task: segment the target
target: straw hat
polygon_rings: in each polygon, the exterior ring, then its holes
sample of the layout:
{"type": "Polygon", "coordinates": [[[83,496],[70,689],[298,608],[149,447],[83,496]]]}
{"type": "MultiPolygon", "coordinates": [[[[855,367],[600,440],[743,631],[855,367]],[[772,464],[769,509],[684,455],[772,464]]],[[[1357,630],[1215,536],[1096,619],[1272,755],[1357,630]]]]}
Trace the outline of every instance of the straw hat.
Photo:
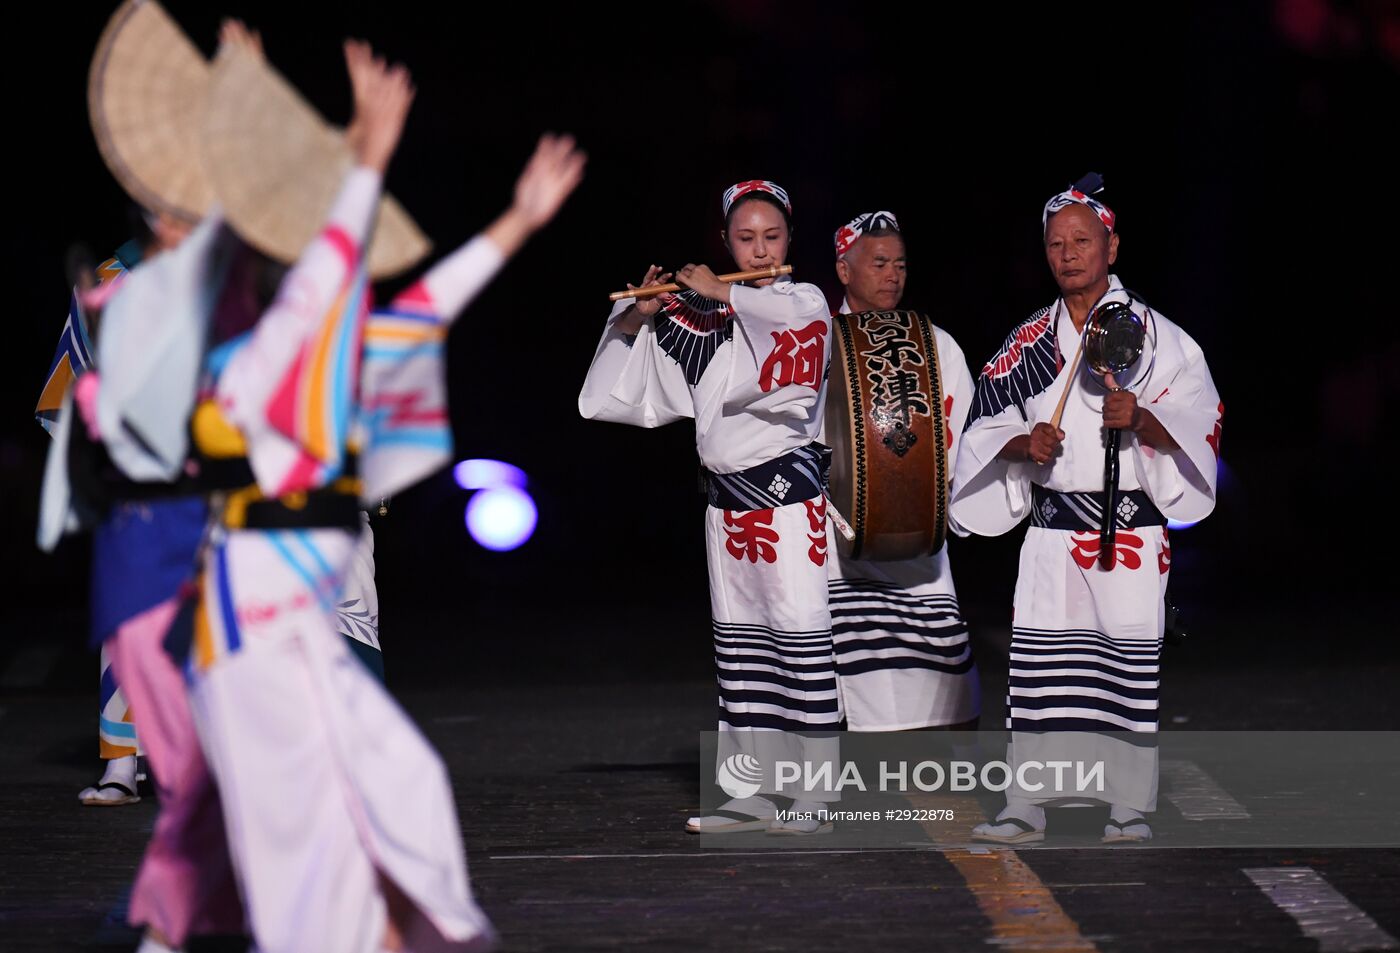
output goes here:
{"type": "MultiPolygon", "coordinates": [[[[236,49],[221,51],[212,69],[201,137],[203,166],[228,220],[241,237],[267,255],[284,262],[294,262],[322,227],[354,158],[341,130],[327,124],[284,78],[260,59],[236,49]]],[[[381,201],[367,257],[370,274],[379,279],[408,269],[428,253],[431,245],[402,207],[387,194],[381,201]]]]}
{"type": "Polygon", "coordinates": [[[156,0],[127,0],[115,11],[100,39],[90,67],[88,93],[90,119],[101,155],[113,174],[132,197],[144,207],[192,221],[202,218],[212,201],[212,190],[199,161],[199,134],[210,70],[205,58],[156,0]]]}

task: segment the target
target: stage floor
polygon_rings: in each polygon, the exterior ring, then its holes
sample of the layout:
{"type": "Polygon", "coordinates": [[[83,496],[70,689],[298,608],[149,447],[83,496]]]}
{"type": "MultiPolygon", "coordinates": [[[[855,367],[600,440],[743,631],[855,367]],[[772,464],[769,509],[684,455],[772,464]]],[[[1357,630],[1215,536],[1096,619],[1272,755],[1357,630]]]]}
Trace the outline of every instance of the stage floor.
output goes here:
{"type": "MultiPolygon", "coordinates": [[[[591,672],[581,659],[529,678],[473,669],[464,656],[460,689],[443,689],[441,673],[402,672],[401,697],[449,764],[459,805],[474,889],[510,950],[883,950],[1400,950],[1400,850],[1376,848],[1239,849],[1174,847],[1169,836],[1142,847],[973,851],[922,846],[868,851],[804,839],[801,850],[782,849],[763,833],[730,838],[723,850],[704,847],[681,829],[698,796],[698,731],[713,727],[714,686],[702,676],[645,680],[632,671],[591,672]]],[[[11,688],[0,697],[0,778],[0,950],[131,950],[138,938],[123,922],[127,891],[156,812],[154,801],[110,809],[83,808],[74,795],[94,778],[92,696],[12,670],[24,661],[11,658],[11,688]]],[[[1386,660],[1306,666],[1286,654],[1242,664],[1248,653],[1197,649],[1167,650],[1162,723],[1181,729],[1396,729],[1400,724],[1392,697],[1400,665],[1386,660]]],[[[981,625],[978,641],[989,725],[1000,724],[1006,633],[981,625]]],[[[243,942],[233,938],[190,944],[191,951],[242,950],[243,942]]],[[[1051,832],[1066,831],[1082,821],[1052,821],[1051,832]]]]}

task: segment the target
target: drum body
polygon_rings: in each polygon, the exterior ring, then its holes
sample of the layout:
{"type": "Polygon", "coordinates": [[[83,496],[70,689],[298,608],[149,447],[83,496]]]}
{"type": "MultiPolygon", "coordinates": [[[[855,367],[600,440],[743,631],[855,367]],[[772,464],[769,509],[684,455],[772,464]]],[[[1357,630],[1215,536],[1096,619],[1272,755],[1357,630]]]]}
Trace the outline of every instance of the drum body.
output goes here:
{"type": "Polygon", "coordinates": [[[927,318],[912,311],[886,311],[834,316],[831,366],[826,412],[826,440],[833,450],[829,495],[836,509],[850,522],[856,538],[835,537],[842,554],[850,558],[890,561],[929,555],[942,548],[946,533],[950,460],[944,393],[933,328],[927,318]]]}

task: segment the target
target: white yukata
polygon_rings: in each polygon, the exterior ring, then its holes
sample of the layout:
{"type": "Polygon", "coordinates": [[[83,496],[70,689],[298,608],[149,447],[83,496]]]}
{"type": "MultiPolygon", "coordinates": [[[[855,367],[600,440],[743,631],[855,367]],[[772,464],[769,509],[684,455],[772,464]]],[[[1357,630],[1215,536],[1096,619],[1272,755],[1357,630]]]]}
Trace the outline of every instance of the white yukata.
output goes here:
{"type": "MultiPolygon", "coordinates": [[[[1146,812],[1155,810],[1157,787],[1155,736],[1158,722],[1159,666],[1170,555],[1166,518],[1196,522],[1214,509],[1222,405],[1200,348],[1184,331],[1128,293],[1114,275],[1104,300],[1128,303],[1147,324],[1144,357],[1120,379],[1180,446],[1171,452],[1144,446],[1130,430],[1122,432],[1117,533],[1111,570],[1099,563],[1099,528],[1104,472],[1102,409],[1106,388],[1081,360],[1060,426],[1066,435],[1060,454],[1048,465],[997,459],[1009,440],[1050,419],[1069,379],[1078,338],[1063,301],[1040,311],[1015,329],[978,378],[975,402],[958,457],[951,514],[960,528],[983,535],[1001,535],[1032,516],[1021,553],[1015,596],[1007,710],[1014,762],[1062,757],[1105,760],[1107,787],[1089,798],[1146,812]]],[[[1050,789],[1034,794],[1011,788],[1007,795],[1042,804],[1072,793],[1050,789]]]]}
{"type": "MultiPolygon", "coordinates": [[[[356,533],[346,528],[226,529],[207,552],[189,660],[191,705],[212,774],[218,782],[232,856],[256,946],[265,953],[327,950],[368,953],[382,949],[387,908],[380,877],[395,883],[419,915],[399,925],[407,950],[486,949],[495,943],[491,926],[471,895],[455,806],[445,766],[426,740],[336,632],[337,604],[357,546],[356,533]]],[[[327,224],[284,281],[277,300],[216,376],[216,395],[222,415],[240,430],[257,484],[266,498],[291,498],[329,486],[340,477],[347,445],[356,447],[364,502],[374,501],[420,479],[450,459],[441,349],[452,319],[503,264],[499,250],[482,236],[450,256],[384,311],[368,315],[362,257],[381,187],[378,175],[361,168],[350,172],[327,224]]]]}
{"type": "MultiPolygon", "coordinates": [[[[829,352],[829,309],[819,288],[783,278],[766,287],[732,286],[730,307],[689,292],[677,296],[632,338],[617,329],[617,320],[632,302],[619,302],[609,318],[579,398],[580,413],[587,418],[654,428],[686,417],[695,419],[697,451],[711,482],[706,532],[721,732],[836,730],[841,718],[833,663],[826,566],[829,557],[824,486],[828,450],[814,445],[821,427],[829,352]]],[[[835,793],[812,792],[813,800],[835,800],[835,793]]],[[[760,791],[773,794],[770,776],[760,791]]],[[[750,735],[739,746],[758,744],[750,735]]]]}
{"type": "MultiPolygon", "coordinates": [[[[960,724],[975,719],[980,714],[980,690],[966,623],[960,613],[946,545],[932,556],[900,561],[852,560],[840,555],[833,526],[830,535],[828,571],[836,671],[842,706],[850,731],[891,731],[960,724]]],[[[934,325],[935,344],[942,378],[948,439],[947,458],[951,469],[972,401],[973,383],[962,349],[946,331],[934,325]]],[[[839,314],[851,314],[849,303],[843,300],[839,314]]]]}

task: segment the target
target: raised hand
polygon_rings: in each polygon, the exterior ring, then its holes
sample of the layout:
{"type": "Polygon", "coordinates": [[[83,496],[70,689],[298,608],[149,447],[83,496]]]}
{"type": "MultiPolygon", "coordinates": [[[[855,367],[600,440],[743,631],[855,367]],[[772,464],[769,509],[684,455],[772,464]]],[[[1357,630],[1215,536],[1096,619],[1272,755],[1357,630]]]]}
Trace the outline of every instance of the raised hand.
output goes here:
{"type": "Polygon", "coordinates": [[[224,19],[220,25],[219,45],[221,49],[235,49],[249,54],[261,61],[265,59],[260,33],[247,27],[242,21],[235,19],[224,19]]]}
{"type": "Polygon", "coordinates": [[[346,135],[357,163],[383,173],[397,148],[408,112],[416,94],[408,69],[400,64],[389,66],[383,58],[375,55],[369,45],[362,41],[346,41],[344,49],[354,100],[354,114],[346,135]]]}
{"type": "Polygon", "coordinates": [[[549,222],[581,181],[587,158],[585,153],[578,149],[572,136],[545,134],[540,138],[535,151],[516,183],[513,208],[531,230],[537,230],[549,222]]]}
{"type": "Polygon", "coordinates": [[[507,258],[515,254],[532,235],[550,221],[581,180],[586,159],[571,136],[546,134],[539,141],[535,151],[516,183],[511,206],[485,232],[507,258]]]}

